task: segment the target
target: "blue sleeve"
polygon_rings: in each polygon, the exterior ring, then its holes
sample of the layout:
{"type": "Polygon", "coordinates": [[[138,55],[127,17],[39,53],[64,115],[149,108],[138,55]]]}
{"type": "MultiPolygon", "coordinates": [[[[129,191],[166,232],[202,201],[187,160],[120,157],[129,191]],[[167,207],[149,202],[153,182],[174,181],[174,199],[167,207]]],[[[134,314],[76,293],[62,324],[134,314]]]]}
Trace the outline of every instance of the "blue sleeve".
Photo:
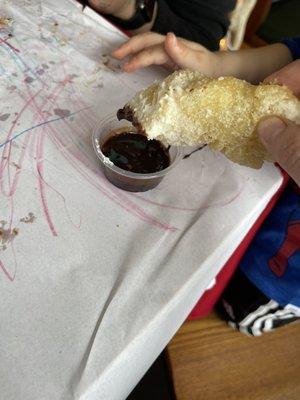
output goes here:
{"type": "Polygon", "coordinates": [[[295,37],[297,38],[290,39],[286,39],[282,40],[282,43],[286,45],[288,47],[292,54],[293,60],[299,59],[300,57],[300,37],[295,37]]]}

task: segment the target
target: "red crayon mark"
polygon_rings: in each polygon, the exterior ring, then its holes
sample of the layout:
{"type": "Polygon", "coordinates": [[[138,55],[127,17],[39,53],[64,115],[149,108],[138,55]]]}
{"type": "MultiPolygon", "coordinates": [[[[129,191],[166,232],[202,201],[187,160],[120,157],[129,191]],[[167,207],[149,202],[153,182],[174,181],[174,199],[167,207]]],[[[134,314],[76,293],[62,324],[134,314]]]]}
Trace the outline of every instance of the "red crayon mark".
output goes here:
{"type": "Polygon", "coordinates": [[[8,42],[9,38],[0,38],[0,44],[3,43],[7,45],[14,51],[20,53],[20,50],[15,47],[8,42]]]}

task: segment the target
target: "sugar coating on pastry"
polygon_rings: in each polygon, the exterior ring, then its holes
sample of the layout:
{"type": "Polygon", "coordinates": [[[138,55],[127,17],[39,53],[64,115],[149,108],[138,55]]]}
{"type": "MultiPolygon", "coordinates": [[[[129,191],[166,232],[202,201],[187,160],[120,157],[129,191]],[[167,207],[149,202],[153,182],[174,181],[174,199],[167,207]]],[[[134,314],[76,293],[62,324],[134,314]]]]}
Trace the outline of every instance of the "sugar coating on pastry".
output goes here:
{"type": "Polygon", "coordinates": [[[149,139],[156,139],[172,145],[194,145],[204,143],[226,155],[229,159],[237,163],[255,168],[260,168],[265,160],[269,159],[267,153],[256,132],[256,126],[262,118],[273,115],[288,119],[300,124],[300,102],[287,87],[274,84],[261,84],[257,86],[233,77],[210,78],[199,72],[187,70],[181,70],[173,73],[160,83],[156,82],[148,88],[136,94],[134,98],[118,113],[118,117],[130,120],[144,132],[149,139]]]}

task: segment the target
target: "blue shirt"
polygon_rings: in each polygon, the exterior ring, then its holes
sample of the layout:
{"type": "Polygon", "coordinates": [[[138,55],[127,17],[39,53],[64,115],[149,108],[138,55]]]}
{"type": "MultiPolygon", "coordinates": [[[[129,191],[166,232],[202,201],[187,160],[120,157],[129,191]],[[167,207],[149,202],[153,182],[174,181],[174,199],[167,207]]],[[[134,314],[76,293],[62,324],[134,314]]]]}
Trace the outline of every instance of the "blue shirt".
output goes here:
{"type": "MultiPolygon", "coordinates": [[[[300,189],[290,185],[270,214],[263,225],[250,246],[241,262],[241,269],[248,279],[268,297],[274,300],[284,307],[289,303],[300,308],[300,189]]],[[[300,37],[292,39],[286,39],[282,42],[290,49],[294,60],[300,58],[300,37]]]]}
{"type": "Polygon", "coordinates": [[[281,198],[268,217],[246,253],[241,263],[241,269],[250,281],[256,286],[268,297],[276,301],[282,306],[290,304],[300,307],[300,196],[291,185],[284,193],[281,198]]]}
{"type": "Polygon", "coordinates": [[[300,37],[296,37],[298,38],[289,39],[285,39],[281,42],[284,44],[288,47],[292,54],[293,60],[299,59],[300,57],[300,37]]]}

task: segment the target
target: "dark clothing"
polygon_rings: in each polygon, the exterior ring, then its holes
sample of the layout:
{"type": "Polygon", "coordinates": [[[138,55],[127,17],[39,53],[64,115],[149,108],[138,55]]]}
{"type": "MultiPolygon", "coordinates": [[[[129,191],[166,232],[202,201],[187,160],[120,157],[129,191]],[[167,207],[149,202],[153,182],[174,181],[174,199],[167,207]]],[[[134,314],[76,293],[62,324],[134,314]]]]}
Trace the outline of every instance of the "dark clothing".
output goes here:
{"type": "Polygon", "coordinates": [[[236,0],[158,0],[158,13],[152,30],[159,33],[164,34],[170,32],[174,32],[177,36],[200,43],[211,50],[218,50],[220,39],[225,36],[229,25],[229,14],[233,9],[236,3],[236,0]]]}
{"type": "Polygon", "coordinates": [[[283,40],[282,39],[282,43],[286,45],[288,47],[292,54],[293,60],[295,60],[300,59],[300,35],[299,37],[291,38],[287,38],[283,40]]]}
{"type": "MultiPolygon", "coordinates": [[[[210,50],[219,50],[219,40],[224,37],[229,26],[229,13],[235,8],[236,0],[157,0],[158,6],[157,16],[153,26],[152,31],[164,34],[171,32],[175,33],[177,36],[200,43],[210,50]]],[[[85,6],[89,4],[88,0],[77,0],[85,6]]]]}

